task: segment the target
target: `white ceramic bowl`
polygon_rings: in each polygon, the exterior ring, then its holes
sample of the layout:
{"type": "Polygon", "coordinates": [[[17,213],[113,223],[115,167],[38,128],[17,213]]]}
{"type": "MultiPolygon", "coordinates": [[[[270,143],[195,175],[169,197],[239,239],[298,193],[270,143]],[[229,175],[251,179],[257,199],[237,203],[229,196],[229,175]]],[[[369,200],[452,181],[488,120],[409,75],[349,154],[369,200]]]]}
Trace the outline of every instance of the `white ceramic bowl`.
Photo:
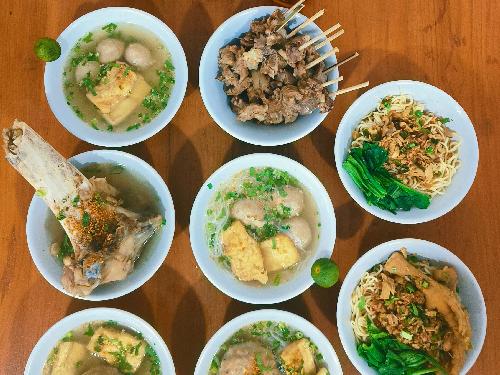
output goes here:
{"type": "Polygon", "coordinates": [[[70,132],[77,137],[92,144],[109,147],[119,147],[138,143],[153,136],[167,125],[177,112],[183,100],[187,86],[188,72],[187,63],[183,49],[177,37],[167,25],[153,15],[137,9],[124,7],[110,7],[96,10],[82,16],[70,24],[60,35],[57,40],[61,46],[61,57],[55,61],[46,64],[44,78],[45,91],[48,102],[52,111],[60,123],[70,132]],[[148,124],[136,130],[127,132],[109,132],[93,129],[90,125],[79,118],[67,104],[63,89],[63,71],[72,48],[79,39],[87,33],[112,22],[118,24],[131,24],[136,25],[153,33],[169,50],[175,70],[175,81],[167,107],[148,124]]]}
{"type": "MultiPolygon", "coordinates": [[[[148,164],[141,159],[125,152],[113,150],[95,150],[76,155],[68,160],[79,169],[91,163],[109,163],[123,165],[127,170],[150,184],[158,197],[164,210],[163,214],[167,224],[161,228],[159,233],[152,238],[146,253],[141,256],[135,264],[134,271],[124,280],[110,283],[99,286],[88,296],[78,298],[93,301],[107,300],[123,296],[137,289],[150,279],[162,264],[169,251],[173,239],[175,228],[175,213],[172,198],[166,184],[158,173],[148,164]]],[[[50,253],[49,247],[58,237],[53,228],[62,229],[53,214],[40,197],[34,195],[29,207],[26,226],[27,242],[33,260],[40,273],[50,284],[60,291],[71,296],[63,287],[61,282],[62,266],[50,253]]]]}
{"type": "Polygon", "coordinates": [[[195,370],[194,375],[205,375],[209,373],[210,366],[213,358],[219,350],[220,346],[225,343],[228,339],[240,329],[257,322],[262,321],[267,321],[282,322],[297,330],[301,331],[305,336],[310,338],[313,343],[316,344],[326,363],[330,374],[335,375],[342,375],[342,369],[335,350],[322,332],[307,320],[299,316],[289,312],[269,309],[253,311],[242,315],[230,321],[217,331],[207,343],[198,360],[195,370]]]}
{"type": "MultiPolygon", "coordinates": [[[[230,108],[228,98],[223,89],[223,83],[216,79],[219,70],[218,65],[219,50],[245,32],[249,31],[251,22],[258,18],[269,15],[279,7],[271,6],[263,6],[248,9],[236,14],[224,22],[213,34],[206,45],[201,58],[199,70],[199,79],[200,91],[206,108],[213,119],[220,127],[235,138],[255,145],[268,146],[280,145],[292,142],[303,137],[312,131],[326,118],[327,114],[322,114],[317,110],[306,116],[301,116],[293,123],[288,125],[268,126],[261,125],[255,122],[241,122],[237,120],[236,115],[230,108]]],[[[316,24],[313,23],[304,28],[302,32],[315,36],[322,31],[316,24]]],[[[308,17],[298,14],[293,21],[289,23],[292,28],[305,21],[308,17]]],[[[318,51],[322,54],[332,49],[332,44],[328,43],[318,51]]],[[[337,60],[335,56],[325,59],[327,66],[335,64],[337,60]]],[[[338,77],[338,69],[334,69],[328,76],[329,80],[338,77]]],[[[332,91],[336,91],[337,83],[328,87],[332,91]]]]}
{"type": "Polygon", "coordinates": [[[376,375],[375,371],[369,367],[363,358],[358,355],[353,331],[350,324],[351,309],[350,304],[351,295],[358,283],[362,274],[377,264],[386,261],[389,256],[403,247],[407,248],[409,253],[434,260],[440,263],[452,266],[457,270],[459,278],[459,295],[463,304],[468,311],[472,328],[472,348],[466,355],[465,363],[461,374],[465,374],[470,370],[480,353],[486,333],[487,317],[484,299],[479,285],[469,268],[456,256],[448,250],[432,242],[409,238],[390,241],[377,246],[370,250],[359,259],[349,271],[344,280],[340,291],[337,306],[337,324],[342,345],[350,360],[360,373],[367,375],[376,375]]]}
{"type": "Polygon", "coordinates": [[[111,308],[92,308],[86,310],[80,311],[66,317],[54,324],[39,340],[33,349],[28,360],[25,368],[24,375],[39,375],[51,351],[62,337],[68,332],[79,327],[84,324],[94,321],[103,321],[112,320],[123,326],[143,334],[144,338],[155,350],[159,357],[161,368],[163,374],[175,374],[175,370],[173,360],[169,351],[165,343],[157,331],[149,324],[138,316],[122,310],[111,308]]]}
{"type": "Polygon", "coordinates": [[[310,287],[313,283],[310,273],[311,266],[317,258],[331,258],[336,238],[336,223],[334,211],[331,200],[325,188],[315,175],[302,165],[294,160],[274,154],[251,154],[234,159],[227,163],[214,172],[203,185],[198,193],[192,208],[189,227],[191,246],[198,264],[205,275],[219,290],[231,297],[240,301],[255,304],[272,304],[288,300],[300,294],[310,287]],[[231,272],[223,268],[216,260],[211,257],[205,234],[206,212],[209,203],[221,184],[225,184],[237,173],[251,167],[271,167],[286,171],[299,180],[315,201],[321,226],[315,252],[306,259],[301,267],[291,279],[277,286],[265,286],[259,287],[237,280],[231,272]],[[214,187],[209,188],[208,184],[214,187]]]}
{"type": "Polygon", "coordinates": [[[479,156],[478,144],[473,125],[462,107],[450,96],[443,91],[431,85],[415,81],[402,80],[384,83],[369,90],[359,97],[350,107],[344,115],[338,127],[334,150],[336,166],[341,180],[351,197],[363,208],[374,215],[388,221],[404,224],[413,224],[425,222],[441,217],[458,205],[466,195],[472,185],[476,174],[479,156]],[[434,197],[427,209],[414,208],[409,211],[399,211],[397,215],[368,204],[362,192],[354,183],[342,166],[347,156],[352,140],[352,132],[358,125],[364,116],[376,108],[378,102],[387,95],[408,94],[417,101],[423,103],[426,109],[440,116],[449,118],[453,120],[448,124],[451,129],[456,131],[462,142],[459,151],[459,156],[462,164],[453,178],[452,183],[447,189],[444,195],[434,197]]]}

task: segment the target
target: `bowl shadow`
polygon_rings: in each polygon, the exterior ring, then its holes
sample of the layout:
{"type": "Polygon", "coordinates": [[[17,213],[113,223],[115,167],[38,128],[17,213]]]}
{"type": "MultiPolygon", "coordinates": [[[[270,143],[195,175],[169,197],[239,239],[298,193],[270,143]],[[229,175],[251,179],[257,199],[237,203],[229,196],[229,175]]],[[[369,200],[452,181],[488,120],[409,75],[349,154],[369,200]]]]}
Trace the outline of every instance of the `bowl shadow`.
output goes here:
{"type": "Polygon", "coordinates": [[[277,309],[291,312],[300,316],[310,321],[311,315],[302,296],[302,294],[287,301],[282,302],[277,304],[269,305],[255,305],[243,303],[239,301],[232,299],[228,305],[225,314],[224,321],[227,322],[242,314],[252,311],[264,309],[277,309]]]}
{"type": "Polygon", "coordinates": [[[185,229],[189,224],[190,215],[192,204],[200,186],[203,182],[203,173],[201,165],[201,159],[197,149],[194,144],[176,123],[170,123],[168,127],[168,140],[166,143],[170,149],[172,162],[169,164],[175,167],[168,169],[168,185],[175,203],[176,216],[176,220],[181,229],[185,229]],[[182,168],[176,167],[182,165],[182,168]]]}

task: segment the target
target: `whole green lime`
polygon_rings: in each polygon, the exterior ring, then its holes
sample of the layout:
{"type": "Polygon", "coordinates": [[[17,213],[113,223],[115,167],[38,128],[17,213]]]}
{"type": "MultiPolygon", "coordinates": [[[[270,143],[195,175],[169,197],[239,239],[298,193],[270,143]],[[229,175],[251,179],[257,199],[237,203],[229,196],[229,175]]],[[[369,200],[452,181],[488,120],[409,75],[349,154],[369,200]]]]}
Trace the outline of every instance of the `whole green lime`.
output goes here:
{"type": "Polygon", "coordinates": [[[60,57],[61,53],[61,48],[58,42],[51,38],[45,37],[39,39],[35,42],[34,49],[36,56],[41,60],[46,62],[50,62],[56,60],[60,57]]]}
{"type": "Polygon", "coordinates": [[[315,283],[321,287],[325,288],[329,288],[336,284],[339,278],[339,269],[336,263],[327,258],[320,258],[314,262],[311,268],[311,275],[315,283]]]}

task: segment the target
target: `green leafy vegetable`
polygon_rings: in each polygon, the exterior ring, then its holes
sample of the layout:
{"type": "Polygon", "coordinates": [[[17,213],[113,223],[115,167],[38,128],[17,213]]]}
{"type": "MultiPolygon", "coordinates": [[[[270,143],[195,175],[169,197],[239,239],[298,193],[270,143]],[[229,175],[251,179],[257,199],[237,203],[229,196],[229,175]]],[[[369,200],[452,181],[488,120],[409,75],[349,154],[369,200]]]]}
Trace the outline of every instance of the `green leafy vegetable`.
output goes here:
{"type": "Polygon", "coordinates": [[[409,211],[413,206],[424,210],[430,205],[430,197],[413,189],[408,187],[392,176],[383,166],[388,158],[388,154],[385,149],[373,143],[365,142],[362,148],[357,147],[352,149],[343,164],[343,167],[351,177],[355,183],[362,191],[369,204],[391,212],[395,214],[399,210],[409,211]]]}
{"type": "Polygon", "coordinates": [[[63,342],[68,342],[73,341],[74,337],[73,331],[70,331],[66,333],[62,339],[63,342]]]}
{"type": "Polygon", "coordinates": [[[89,337],[93,336],[95,331],[94,330],[93,326],[89,323],[87,326],[87,328],[84,333],[84,335],[89,336],[89,337]]]}
{"type": "Polygon", "coordinates": [[[156,352],[152,346],[148,344],[146,346],[145,352],[146,358],[147,356],[151,364],[150,369],[150,374],[153,375],[160,375],[161,371],[160,360],[156,352]]]}
{"type": "Polygon", "coordinates": [[[82,38],[81,39],[82,41],[86,43],[90,43],[93,39],[93,34],[94,33],[90,32],[88,33],[82,38]]]}
{"type": "MultiPolygon", "coordinates": [[[[373,368],[381,375],[413,375],[434,374],[447,375],[446,370],[440,365],[438,361],[423,351],[416,350],[409,346],[399,341],[388,333],[380,330],[368,319],[368,330],[369,336],[368,340],[357,345],[357,353],[366,360],[369,366],[373,368]]],[[[412,335],[402,330],[401,337],[411,340],[412,335]]]]}
{"type": "Polygon", "coordinates": [[[102,27],[102,31],[103,30],[110,34],[114,32],[118,26],[117,25],[113,23],[110,23],[102,27]]]}
{"type": "Polygon", "coordinates": [[[91,217],[90,218],[90,214],[88,212],[84,212],[82,216],[82,225],[85,227],[89,226],[91,217]]]}
{"type": "Polygon", "coordinates": [[[72,245],[67,235],[65,235],[57,255],[57,258],[62,262],[65,257],[70,255],[74,253],[74,250],[72,245]]]}

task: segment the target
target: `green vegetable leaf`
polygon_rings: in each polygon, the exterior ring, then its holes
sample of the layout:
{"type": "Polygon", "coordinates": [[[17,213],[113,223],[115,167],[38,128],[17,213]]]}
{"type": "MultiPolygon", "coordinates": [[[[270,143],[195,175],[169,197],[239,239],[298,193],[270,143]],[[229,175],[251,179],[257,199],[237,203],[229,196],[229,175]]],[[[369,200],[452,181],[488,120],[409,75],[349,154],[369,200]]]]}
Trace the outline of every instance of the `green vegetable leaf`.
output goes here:
{"type": "Polygon", "coordinates": [[[89,226],[91,218],[89,213],[85,211],[82,216],[82,225],[85,227],[89,226]]]}
{"type": "Polygon", "coordinates": [[[373,143],[365,142],[362,148],[353,148],[344,162],[343,167],[351,177],[353,181],[362,191],[369,204],[377,206],[385,210],[395,213],[399,210],[403,210],[407,211],[414,207],[424,209],[428,207],[430,203],[430,197],[413,189],[408,187],[392,176],[383,166],[387,160],[387,151],[381,147],[373,143]]]}
{"type": "Polygon", "coordinates": [[[59,250],[57,256],[58,260],[62,262],[65,257],[70,255],[74,253],[74,250],[72,245],[67,235],[65,235],[62,242],[59,250]]]}
{"type": "Polygon", "coordinates": [[[86,331],[85,329],[84,335],[89,336],[89,337],[93,336],[95,331],[94,330],[93,326],[89,323],[87,326],[86,331]]]}
{"type": "Polygon", "coordinates": [[[110,23],[102,27],[102,30],[106,31],[106,32],[111,34],[112,33],[116,30],[118,26],[117,25],[113,23],[110,23]]]}

